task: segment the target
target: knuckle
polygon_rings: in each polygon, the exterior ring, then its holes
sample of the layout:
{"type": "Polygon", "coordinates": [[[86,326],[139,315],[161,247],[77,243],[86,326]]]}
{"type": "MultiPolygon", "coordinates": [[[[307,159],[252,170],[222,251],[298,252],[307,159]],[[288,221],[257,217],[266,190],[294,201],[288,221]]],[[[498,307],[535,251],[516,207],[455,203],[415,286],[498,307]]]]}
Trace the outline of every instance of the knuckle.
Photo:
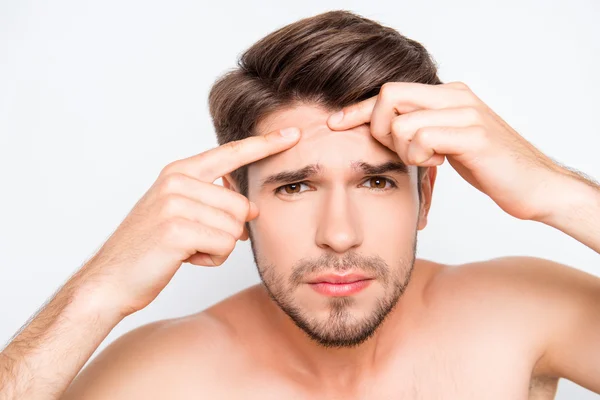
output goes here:
{"type": "Polygon", "coordinates": [[[408,151],[406,155],[406,160],[408,164],[413,165],[417,164],[416,155],[414,151],[408,151]]]}
{"type": "Polygon", "coordinates": [[[224,239],[225,247],[225,254],[230,254],[233,250],[237,242],[237,239],[233,236],[229,234],[225,233],[224,239]]]}
{"type": "Polygon", "coordinates": [[[400,138],[404,138],[410,131],[410,127],[415,125],[412,122],[412,113],[407,113],[409,114],[404,114],[396,117],[392,120],[391,127],[391,132],[395,137],[400,138]]]}
{"type": "Polygon", "coordinates": [[[404,117],[407,115],[403,115],[401,116],[397,116],[392,119],[391,125],[391,129],[392,133],[402,132],[401,131],[403,126],[406,119],[400,117],[404,117]]]}
{"type": "Polygon", "coordinates": [[[415,140],[419,143],[425,145],[429,143],[430,143],[432,136],[431,130],[426,128],[420,128],[415,136],[415,140]]]}
{"type": "Polygon", "coordinates": [[[166,240],[166,241],[175,243],[179,242],[179,239],[183,233],[184,228],[181,220],[177,218],[172,218],[166,220],[162,222],[159,228],[160,236],[166,240]]]}
{"type": "Polygon", "coordinates": [[[179,161],[173,161],[162,168],[161,173],[160,171],[160,176],[166,176],[176,172],[178,170],[179,166],[179,161]]]}
{"type": "Polygon", "coordinates": [[[472,128],[476,136],[483,138],[487,137],[487,131],[483,125],[474,125],[473,128],[472,128]]]}
{"type": "Polygon", "coordinates": [[[230,254],[233,250],[237,241],[237,239],[232,235],[226,232],[219,230],[211,230],[206,234],[211,235],[219,236],[216,242],[215,251],[216,255],[221,256],[226,256],[230,254]]]}
{"type": "Polygon", "coordinates": [[[484,148],[484,147],[488,141],[489,140],[488,133],[484,126],[480,125],[475,125],[471,127],[471,129],[473,136],[473,140],[476,147],[480,149],[484,148]]]}
{"type": "Polygon", "coordinates": [[[418,128],[416,132],[413,140],[422,141],[424,141],[430,139],[431,133],[431,128],[429,127],[420,127],[422,128],[418,128]]]}
{"type": "Polygon", "coordinates": [[[478,124],[482,121],[482,117],[479,111],[476,107],[470,107],[465,107],[463,110],[464,114],[465,112],[466,117],[471,124],[478,124]]]}
{"type": "Polygon", "coordinates": [[[469,86],[465,83],[461,81],[454,81],[449,84],[456,88],[462,90],[470,90],[469,86]]]}
{"type": "Polygon", "coordinates": [[[201,232],[202,237],[210,238],[213,243],[213,249],[214,255],[221,256],[226,256],[233,251],[236,244],[237,240],[232,234],[221,229],[215,228],[210,226],[202,225],[199,228],[201,232]]]}
{"type": "Polygon", "coordinates": [[[241,236],[243,230],[243,226],[240,220],[239,220],[233,215],[229,212],[224,210],[218,210],[218,212],[222,218],[226,220],[225,227],[229,230],[231,230],[232,234],[241,236]]]}
{"type": "Polygon", "coordinates": [[[238,239],[241,237],[244,231],[244,224],[237,221],[236,220],[236,225],[235,238],[238,239]]]}
{"type": "MultiPolygon", "coordinates": [[[[390,136],[391,136],[392,141],[397,144],[404,143],[408,142],[407,141],[402,131],[392,131],[390,136]]],[[[374,133],[373,136],[377,137],[374,133]]]]}
{"type": "Polygon", "coordinates": [[[359,108],[357,104],[353,104],[342,108],[341,111],[343,112],[344,116],[349,116],[347,115],[355,114],[358,110],[359,112],[359,108]]]}
{"type": "Polygon", "coordinates": [[[250,210],[250,202],[248,198],[242,195],[239,195],[240,209],[243,213],[244,218],[246,216],[247,216],[250,210]]]}
{"type": "Polygon", "coordinates": [[[161,181],[159,187],[159,192],[164,195],[175,192],[179,188],[181,188],[186,177],[181,173],[177,172],[173,172],[165,176],[161,181]]]}
{"type": "Polygon", "coordinates": [[[387,101],[391,99],[391,97],[393,94],[394,87],[394,83],[392,82],[385,82],[381,87],[379,93],[379,99],[383,101],[387,101]]]}
{"type": "Polygon", "coordinates": [[[234,193],[234,201],[232,207],[229,211],[235,216],[236,220],[244,220],[248,214],[250,210],[250,203],[248,199],[244,196],[238,193],[234,193]]]}
{"type": "Polygon", "coordinates": [[[170,193],[162,197],[161,203],[159,207],[159,215],[164,218],[172,217],[178,215],[181,211],[183,204],[184,200],[182,196],[176,194],[170,193]]]}

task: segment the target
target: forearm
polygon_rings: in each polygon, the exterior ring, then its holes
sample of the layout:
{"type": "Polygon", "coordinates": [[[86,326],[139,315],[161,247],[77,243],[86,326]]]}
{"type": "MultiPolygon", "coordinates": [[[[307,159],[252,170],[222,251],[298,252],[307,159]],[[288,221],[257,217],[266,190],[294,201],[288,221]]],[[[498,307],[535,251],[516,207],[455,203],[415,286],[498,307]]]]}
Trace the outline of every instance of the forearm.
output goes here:
{"type": "Polygon", "coordinates": [[[87,299],[81,288],[69,281],[54,297],[0,354],[0,400],[33,399],[58,399],[102,341],[121,319],[117,314],[103,311],[100,305],[102,299],[93,299],[90,295],[87,299]]]}
{"type": "Polygon", "coordinates": [[[570,236],[597,252],[600,253],[600,187],[594,182],[582,176],[568,170],[565,176],[565,183],[563,189],[559,194],[555,196],[556,202],[553,212],[538,221],[560,230],[570,236]]]}

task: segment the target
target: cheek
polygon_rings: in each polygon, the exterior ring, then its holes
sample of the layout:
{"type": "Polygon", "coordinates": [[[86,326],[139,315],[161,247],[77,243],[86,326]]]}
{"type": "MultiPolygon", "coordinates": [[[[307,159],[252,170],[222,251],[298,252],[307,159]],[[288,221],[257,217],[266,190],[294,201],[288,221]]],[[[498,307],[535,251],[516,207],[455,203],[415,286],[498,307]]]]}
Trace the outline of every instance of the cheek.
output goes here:
{"type": "Polygon", "coordinates": [[[370,252],[378,254],[385,258],[390,257],[395,258],[406,253],[410,244],[414,239],[418,218],[418,203],[409,195],[403,195],[381,201],[366,207],[361,207],[360,212],[360,216],[363,233],[363,247],[370,252]]]}
{"type": "Polygon", "coordinates": [[[254,242],[263,257],[270,262],[280,265],[296,261],[306,255],[314,242],[316,207],[310,203],[300,201],[292,202],[284,201],[274,196],[270,198],[263,198],[253,199],[260,211],[259,216],[250,223],[253,233],[254,242]]]}

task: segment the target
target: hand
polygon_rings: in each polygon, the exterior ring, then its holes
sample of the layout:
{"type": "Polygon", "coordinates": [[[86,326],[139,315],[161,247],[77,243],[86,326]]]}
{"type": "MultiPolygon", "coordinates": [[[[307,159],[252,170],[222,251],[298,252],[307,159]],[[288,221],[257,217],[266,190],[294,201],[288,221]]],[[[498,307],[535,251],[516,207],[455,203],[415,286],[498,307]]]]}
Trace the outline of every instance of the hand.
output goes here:
{"type": "Polygon", "coordinates": [[[467,182],[493,199],[504,211],[519,219],[541,220],[553,210],[553,196],[560,196],[564,170],[523,138],[476,96],[464,83],[458,82],[436,85],[401,82],[391,82],[383,85],[378,95],[343,109],[329,118],[328,125],[333,130],[344,130],[369,122],[373,137],[393,151],[408,165],[428,167],[441,165],[446,157],[451,165],[467,182]]]}
{"type": "Polygon", "coordinates": [[[238,239],[247,240],[245,222],[257,218],[258,208],[245,197],[224,187],[213,184],[215,180],[242,166],[290,148],[297,143],[300,136],[299,131],[286,129],[282,131],[296,132],[295,136],[282,136],[278,130],[263,136],[255,136],[236,142],[231,142],[203,153],[171,163],[164,168],[156,181],[97,253],[74,277],[85,293],[98,296],[111,307],[118,307],[124,316],[141,309],[150,303],[168,283],[183,262],[206,266],[220,266],[233,250],[238,239]]]}

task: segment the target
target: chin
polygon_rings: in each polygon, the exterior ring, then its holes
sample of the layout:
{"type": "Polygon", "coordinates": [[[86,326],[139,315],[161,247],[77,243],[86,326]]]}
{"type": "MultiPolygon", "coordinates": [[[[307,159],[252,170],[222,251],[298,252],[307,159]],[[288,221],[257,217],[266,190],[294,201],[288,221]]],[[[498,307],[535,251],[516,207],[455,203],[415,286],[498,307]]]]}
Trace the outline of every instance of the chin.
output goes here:
{"type": "Polygon", "coordinates": [[[403,291],[399,289],[392,295],[385,298],[371,299],[373,304],[368,311],[356,310],[361,303],[353,297],[337,297],[327,298],[326,308],[318,311],[299,306],[289,294],[274,293],[265,285],[270,297],[305,334],[318,345],[328,348],[349,348],[359,346],[373,336],[397,303],[403,291]]]}

